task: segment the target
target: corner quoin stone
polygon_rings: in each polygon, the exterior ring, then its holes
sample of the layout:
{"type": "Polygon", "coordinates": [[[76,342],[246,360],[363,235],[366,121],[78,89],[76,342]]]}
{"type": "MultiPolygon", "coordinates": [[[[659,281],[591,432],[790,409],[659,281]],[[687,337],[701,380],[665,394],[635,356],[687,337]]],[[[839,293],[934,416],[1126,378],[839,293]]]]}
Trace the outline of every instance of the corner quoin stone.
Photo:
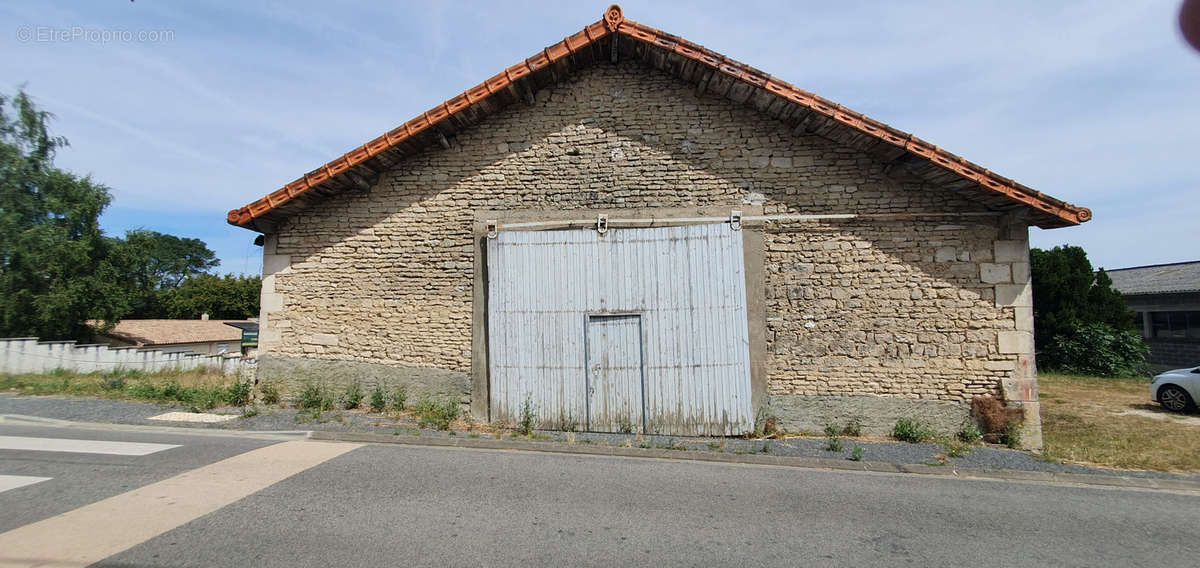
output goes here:
{"type": "Polygon", "coordinates": [[[1006,264],[980,263],[980,278],[982,282],[990,284],[1011,282],[1011,266],[1006,264]]]}

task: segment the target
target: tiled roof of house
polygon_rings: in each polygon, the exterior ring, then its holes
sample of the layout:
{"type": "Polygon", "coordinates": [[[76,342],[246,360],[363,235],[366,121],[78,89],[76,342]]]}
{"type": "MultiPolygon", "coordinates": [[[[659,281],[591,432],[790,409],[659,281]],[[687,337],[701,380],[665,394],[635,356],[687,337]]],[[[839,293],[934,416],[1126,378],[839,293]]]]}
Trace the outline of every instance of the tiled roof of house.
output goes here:
{"type": "Polygon", "coordinates": [[[242,337],[242,330],[227,323],[252,323],[241,320],[214,320],[126,319],[118,322],[114,327],[103,335],[139,346],[213,342],[239,342],[242,337]]]}
{"type": "Polygon", "coordinates": [[[449,148],[447,137],[473,126],[508,105],[523,100],[532,104],[534,91],[556,83],[563,76],[598,62],[628,58],[639,59],[696,85],[698,92],[712,92],[755,108],[794,127],[797,134],[816,134],[861,150],[934,183],[967,193],[995,210],[1031,209],[1030,222],[1044,228],[1070,226],[1091,220],[1092,211],[1062,201],[1001,176],[934,145],[691,42],[625,18],[619,6],[608,7],[601,20],[538,53],[254,202],[228,212],[228,223],[257,231],[342,191],[369,189],[380,173],[414,152],[436,143],[449,148]]]}
{"type": "Polygon", "coordinates": [[[1112,280],[1113,287],[1125,295],[1194,292],[1200,291],[1200,261],[1185,262],[1118,269],[1106,271],[1112,280]]]}

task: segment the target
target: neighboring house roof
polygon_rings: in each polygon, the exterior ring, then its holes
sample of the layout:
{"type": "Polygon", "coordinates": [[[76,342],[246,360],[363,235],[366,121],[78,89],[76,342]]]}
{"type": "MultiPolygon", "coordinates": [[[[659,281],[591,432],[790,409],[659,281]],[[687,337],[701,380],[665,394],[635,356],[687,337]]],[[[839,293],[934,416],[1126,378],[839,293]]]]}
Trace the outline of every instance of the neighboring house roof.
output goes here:
{"type": "Polygon", "coordinates": [[[252,321],[225,321],[226,325],[232,326],[245,331],[259,331],[259,323],[252,321]]]}
{"type": "Polygon", "coordinates": [[[242,330],[232,324],[253,323],[242,320],[214,320],[126,319],[118,322],[113,328],[102,335],[139,346],[217,342],[236,342],[242,339],[242,330]]]}
{"type": "Polygon", "coordinates": [[[639,59],[697,86],[697,91],[718,93],[738,103],[749,105],[794,127],[797,134],[816,134],[872,154],[893,167],[904,168],[925,180],[967,193],[996,211],[1031,208],[1030,222],[1045,229],[1074,225],[1091,220],[1092,211],[1062,201],[1001,176],[938,147],[691,42],[624,18],[620,6],[612,5],[601,20],[424,113],[248,205],[228,212],[228,223],[258,231],[327,197],[347,191],[369,189],[383,172],[407,156],[436,143],[449,148],[447,137],[477,124],[512,103],[523,100],[532,105],[535,90],[557,83],[562,77],[597,62],[629,58],[639,59]]]}
{"type": "Polygon", "coordinates": [[[1125,295],[1195,292],[1200,291],[1200,261],[1185,262],[1116,269],[1106,271],[1112,281],[1113,287],[1125,295]]]}

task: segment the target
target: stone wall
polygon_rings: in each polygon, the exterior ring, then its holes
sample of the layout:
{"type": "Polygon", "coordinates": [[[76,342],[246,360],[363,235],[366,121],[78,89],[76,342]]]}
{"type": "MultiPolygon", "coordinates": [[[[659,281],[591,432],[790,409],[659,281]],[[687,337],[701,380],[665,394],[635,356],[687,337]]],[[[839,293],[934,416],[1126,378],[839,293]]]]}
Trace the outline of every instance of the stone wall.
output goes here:
{"type": "MultiPolygon", "coordinates": [[[[265,241],[261,345],[264,363],[272,357],[369,363],[402,368],[471,372],[473,225],[476,211],[548,211],[760,206],[765,214],[953,212],[982,211],[981,207],[954,193],[892,171],[866,155],[815,136],[794,136],[786,125],[720,98],[695,95],[694,89],[660,72],[627,63],[594,67],[537,94],[534,106],[514,106],[452,140],[451,149],[432,148],[392,168],[369,193],[341,195],[289,220],[265,241]]],[[[962,417],[971,395],[1005,393],[1035,402],[1026,229],[991,216],[936,221],[911,219],[772,223],[761,228],[763,245],[762,294],[767,305],[765,355],[769,404],[777,408],[804,408],[804,401],[867,394],[895,399],[894,414],[925,400],[962,417]]],[[[815,414],[781,413],[785,426],[799,426],[815,414]]]]}

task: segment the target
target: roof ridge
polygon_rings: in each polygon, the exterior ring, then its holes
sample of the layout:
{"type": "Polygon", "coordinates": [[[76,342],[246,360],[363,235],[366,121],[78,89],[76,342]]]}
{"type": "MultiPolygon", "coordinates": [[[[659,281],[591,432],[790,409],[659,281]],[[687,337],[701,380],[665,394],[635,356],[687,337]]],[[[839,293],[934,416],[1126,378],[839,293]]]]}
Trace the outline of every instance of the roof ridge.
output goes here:
{"type": "Polygon", "coordinates": [[[1103,269],[1108,273],[1119,271],[1161,267],[1174,266],[1193,264],[1200,264],[1200,260],[1196,260],[1194,261],[1183,261],[1171,263],[1167,263],[1147,265],[1130,267],[1109,269],[1103,269]]]}
{"type": "Polygon", "coordinates": [[[273,192],[227,214],[227,223],[257,230],[256,220],[293,200],[314,194],[327,195],[336,191],[329,184],[363,187],[371,185],[353,168],[364,167],[368,160],[375,159],[389,166],[384,153],[431,131],[444,147],[450,145],[436,126],[480,105],[486,106],[490,99],[520,84],[528,91],[527,79],[536,72],[574,55],[610,35],[625,36],[708,67],[713,74],[719,73],[807,109],[824,119],[856,129],[862,134],[924,159],[948,172],[1004,197],[1050,215],[1069,226],[1092,219],[1092,210],[1057,199],[1002,176],[908,133],[904,132],[685,39],[625,18],[619,5],[614,4],[605,10],[602,19],[450,99],[273,192]]]}

